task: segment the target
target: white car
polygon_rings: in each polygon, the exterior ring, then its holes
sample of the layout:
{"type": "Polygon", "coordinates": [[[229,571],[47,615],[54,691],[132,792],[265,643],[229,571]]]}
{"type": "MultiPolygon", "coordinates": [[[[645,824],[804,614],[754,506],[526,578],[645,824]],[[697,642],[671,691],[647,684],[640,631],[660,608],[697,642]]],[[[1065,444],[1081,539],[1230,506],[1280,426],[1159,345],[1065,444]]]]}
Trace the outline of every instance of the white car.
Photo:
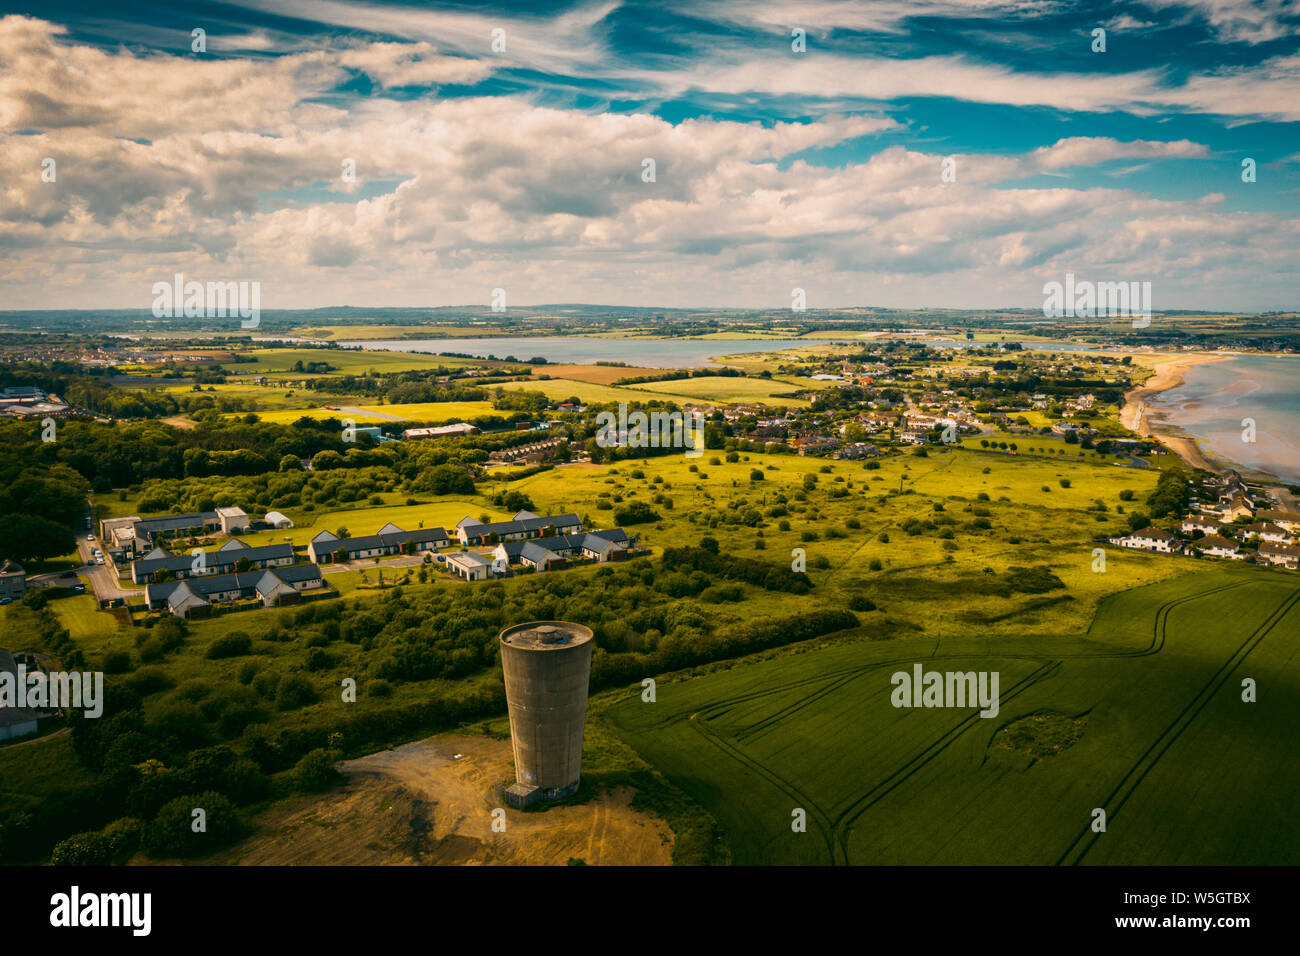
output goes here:
{"type": "Polygon", "coordinates": [[[97,565],[104,565],[105,561],[102,555],[101,556],[97,556],[95,560],[97,565]]]}
{"type": "Polygon", "coordinates": [[[92,532],[91,534],[87,534],[86,539],[88,541],[94,541],[94,536],[92,532]]]}

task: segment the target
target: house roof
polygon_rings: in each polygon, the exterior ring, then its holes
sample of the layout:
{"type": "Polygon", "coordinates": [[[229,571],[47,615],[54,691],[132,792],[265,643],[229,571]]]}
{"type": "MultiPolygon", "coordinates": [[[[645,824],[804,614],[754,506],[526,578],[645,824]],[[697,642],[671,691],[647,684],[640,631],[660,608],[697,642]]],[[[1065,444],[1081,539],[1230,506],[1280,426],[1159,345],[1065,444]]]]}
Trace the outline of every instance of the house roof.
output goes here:
{"type": "MultiPolygon", "coordinates": [[[[200,576],[183,580],[146,585],[146,599],[151,604],[159,600],[167,600],[172,603],[174,594],[181,589],[186,593],[203,596],[226,591],[255,589],[267,571],[259,569],[252,571],[200,576]]],[[[320,579],[321,573],[317,564],[301,564],[277,568],[273,573],[278,580],[289,584],[320,579]]]]}
{"type": "Polygon", "coordinates": [[[386,524],[378,534],[340,539],[332,535],[327,538],[312,538],[313,545],[322,541],[331,542],[330,552],[342,550],[351,552],[393,546],[399,547],[409,541],[417,544],[450,540],[444,528],[439,527],[412,531],[405,531],[392,524],[386,524]]]}
{"type": "Polygon", "coordinates": [[[1208,535],[1205,537],[1193,542],[1193,546],[1199,549],[1219,549],[1235,551],[1240,550],[1240,545],[1236,542],[1218,535],[1208,535]]]}
{"type": "MultiPolygon", "coordinates": [[[[291,543],[283,542],[274,544],[251,547],[241,544],[234,548],[224,546],[214,551],[204,552],[208,573],[213,573],[215,569],[233,567],[239,560],[246,559],[252,562],[293,558],[293,549],[291,543]]],[[[148,556],[132,563],[133,574],[152,574],[162,570],[175,571],[188,571],[196,558],[190,555],[172,555],[167,551],[167,556],[158,558],[148,556]]]]}
{"type": "Polygon", "coordinates": [[[447,557],[447,563],[465,566],[491,566],[492,562],[477,552],[458,552],[447,557]]]}
{"type": "MultiPolygon", "coordinates": [[[[550,526],[558,528],[565,527],[581,527],[581,521],[577,514],[571,513],[564,515],[541,517],[542,516],[518,517],[510,521],[485,523],[467,517],[457,524],[457,530],[464,528],[469,534],[484,537],[494,533],[500,536],[540,530],[550,526]]],[[[525,511],[519,514],[530,514],[525,511]]]]}

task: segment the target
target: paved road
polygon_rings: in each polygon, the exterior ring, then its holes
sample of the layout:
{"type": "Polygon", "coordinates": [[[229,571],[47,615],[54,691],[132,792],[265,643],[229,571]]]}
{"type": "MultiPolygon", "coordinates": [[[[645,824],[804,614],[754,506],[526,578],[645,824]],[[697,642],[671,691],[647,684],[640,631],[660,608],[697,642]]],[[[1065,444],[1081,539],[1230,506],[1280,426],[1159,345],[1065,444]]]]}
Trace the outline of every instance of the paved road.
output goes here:
{"type": "Polygon", "coordinates": [[[76,569],[78,574],[89,576],[96,597],[101,600],[138,597],[144,595],[144,589],[124,588],[120,585],[115,567],[107,556],[104,565],[97,565],[92,555],[92,549],[100,543],[96,540],[87,540],[83,534],[78,541],[78,550],[85,563],[83,567],[76,569]]]}

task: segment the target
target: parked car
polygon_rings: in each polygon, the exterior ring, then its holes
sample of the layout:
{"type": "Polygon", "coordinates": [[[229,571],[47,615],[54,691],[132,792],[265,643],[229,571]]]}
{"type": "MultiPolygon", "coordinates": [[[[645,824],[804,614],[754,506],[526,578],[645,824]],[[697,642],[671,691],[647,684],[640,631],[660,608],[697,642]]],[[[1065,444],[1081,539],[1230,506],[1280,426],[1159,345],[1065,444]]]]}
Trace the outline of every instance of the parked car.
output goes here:
{"type": "Polygon", "coordinates": [[[105,563],[104,559],[102,555],[96,557],[96,561],[97,565],[104,565],[105,563]]]}
{"type": "Polygon", "coordinates": [[[86,537],[87,542],[88,541],[94,541],[94,537],[93,533],[89,533],[86,537]]]}
{"type": "Polygon", "coordinates": [[[13,599],[9,597],[0,597],[0,605],[7,605],[12,603],[13,599]]]}

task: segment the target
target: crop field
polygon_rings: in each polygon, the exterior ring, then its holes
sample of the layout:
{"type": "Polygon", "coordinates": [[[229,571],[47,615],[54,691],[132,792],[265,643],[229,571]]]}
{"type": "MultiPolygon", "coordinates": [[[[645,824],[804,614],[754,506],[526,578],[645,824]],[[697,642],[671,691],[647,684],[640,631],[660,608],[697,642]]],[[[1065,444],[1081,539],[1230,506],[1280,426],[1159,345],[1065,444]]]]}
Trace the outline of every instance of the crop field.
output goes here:
{"type": "Polygon", "coordinates": [[[297,377],[313,377],[309,374],[290,371],[295,363],[326,362],[341,374],[361,374],[369,370],[380,373],[446,367],[476,366],[490,364],[479,360],[453,358],[425,353],[320,349],[266,349],[247,353],[256,361],[238,366],[250,374],[288,373],[297,377]]]}
{"type": "Polygon", "coordinates": [[[552,400],[562,400],[576,396],[584,403],[659,402],[671,401],[673,397],[646,390],[636,386],[618,387],[570,379],[555,378],[501,383],[498,387],[507,390],[519,390],[542,393],[552,400]]]}
{"type": "Polygon", "coordinates": [[[385,405],[336,406],[332,409],[318,407],[255,412],[262,421],[284,424],[291,424],[303,417],[319,420],[334,418],[341,420],[351,418],[359,423],[380,424],[398,419],[404,422],[442,422],[476,418],[495,413],[491,401],[473,402],[439,402],[385,405]]]}
{"type": "Polygon", "coordinates": [[[599,385],[609,385],[621,379],[626,378],[662,374],[665,370],[660,368],[601,365],[550,364],[535,367],[532,373],[534,377],[545,375],[550,378],[565,379],[599,385]]]}
{"type": "Polygon", "coordinates": [[[646,759],[711,813],[725,832],[736,864],[916,864],[1203,865],[1300,864],[1300,837],[1293,824],[1294,728],[1299,720],[1300,584],[1292,575],[1223,566],[1115,594],[1103,601],[1091,626],[1074,634],[1014,638],[956,637],[903,641],[844,640],[815,649],[795,648],[756,663],[739,663],[690,680],[661,681],[653,705],[625,692],[601,716],[646,759]],[[890,676],[920,663],[928,671],[998,671],[1001,710],[986,720],[973,708],[894,708],[890,676]],[[1242,680],[1258,681],[1259,702],[1242,702],[1242,680]],[[806,833],[792,831],[794,810],[806,811],[806,833]],[[1092,829],[1096,807],[1106,811],[1105,832],[1092,829]]]}
{"type": "Polygon", "coordinates": [[[793,393],[811,391],[826,387],[828,383],[809,379],[747,378],[720,376],[704,376],[686,379],[649,383],[636,387],[670,396],[724,404],[737,403],[763,403],[774,406],[806,407],[810,402],[799,398],[787,397],[793,393]]]}

